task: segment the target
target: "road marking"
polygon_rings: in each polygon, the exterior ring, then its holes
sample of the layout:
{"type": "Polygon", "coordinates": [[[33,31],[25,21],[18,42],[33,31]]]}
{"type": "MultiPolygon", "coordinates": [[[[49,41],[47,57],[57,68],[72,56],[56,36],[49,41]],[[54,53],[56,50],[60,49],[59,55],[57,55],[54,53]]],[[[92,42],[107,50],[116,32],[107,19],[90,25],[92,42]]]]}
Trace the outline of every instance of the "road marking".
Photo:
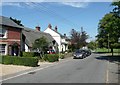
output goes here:
{"type": "Polygon", "coordinates": [[[109,83],[109,61],[107,61],[107,66],[106,77],[106,83],[109,83]]]}
{"type": "MultiPolygon", "coordinates": [[[[9,77],[5,79],[1,80],[0,81],[1,82],[14,78],[27,74],[31,72],[38,71],[45,69],[50,67],[55,66],[58,64],[60,64],[56,62],[51,65],[47,66],[46,66],[42,68],[40,68],[26,72],[23,73],[15,76],[9,77]]],[[[62,62],[62,63],[70,61],[71,60],[65,60],[63,61],[62,62]]],[[[61,62],[60,61],[60,63],[61,63],[61,62]]]]}

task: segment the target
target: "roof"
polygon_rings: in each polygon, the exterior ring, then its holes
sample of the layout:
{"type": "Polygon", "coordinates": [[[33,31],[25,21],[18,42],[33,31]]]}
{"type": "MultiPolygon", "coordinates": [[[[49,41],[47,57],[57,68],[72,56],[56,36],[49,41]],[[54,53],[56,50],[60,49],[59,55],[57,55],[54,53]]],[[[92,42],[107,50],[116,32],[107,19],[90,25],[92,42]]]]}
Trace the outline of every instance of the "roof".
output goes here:
{"type": "Polygon", "coordinates": [[[0,16],[0,25],[2,25],[14,27],[19,28],[23,28],[23,27],[18,25],[13,21],[9,18],[8,17],[0,16]]]}
{"type": "Polygon", "coordinates": [[[50,29],[57,33],[58,34],[63,38],[65,37],[60,33],[59,32],[54,30],[55,29],[49,28],[50,29]]]}
{"type": "MultiPolygon", "coordinates": [[[[32,47],[32,45],[36,39],[41,38],[43,35],[47,40],[49,42],[55,41],[54,40],[50,34],[39,31],[34,30],[26,27],[24,27],[24,29],[22,31],[23,34],[25,35],[26,39],[25,41],[28,46],[32,47]]],[[[52,44],[52,43],[51,42],[51,44],[52,44]]]]}

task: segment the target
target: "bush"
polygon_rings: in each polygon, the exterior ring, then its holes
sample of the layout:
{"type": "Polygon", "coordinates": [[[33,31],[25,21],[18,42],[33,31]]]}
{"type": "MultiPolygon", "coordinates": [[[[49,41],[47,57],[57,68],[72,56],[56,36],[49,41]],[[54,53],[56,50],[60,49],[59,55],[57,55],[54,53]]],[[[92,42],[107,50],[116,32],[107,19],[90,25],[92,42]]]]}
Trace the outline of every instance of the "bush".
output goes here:
{"type": "Polygon", "coordinates": [[[41,58],[45,61],[49,60],[48,59],[47,55],[45,55],[41,58]]]}
{"type": "Polygon", "coordinates": [[[29,57],[25,57],[11,56],[2,56],[2,62],[0,62],[0,63],[4,64],[8,64],[19,65],[30,66],[34,67],[38,65],[38,58],[34,57],[35,58],[29,57]]]}
{"type": "Polygon", "coordinates": [[[35,53],[33,52],[23,52],[23,57],[35,57],[35,53]]]}
{"type": "Polygon", "coordinates": [[[59,55],[57,54],[47,54],[47,59],[50,63],[51,62],[59,61],[59,55]]]}
{"type": "Polygon", "coordinates": [[[64,54],[60,54],[60,59],[64,59],[65,54],[64,56],[64,54]]]}

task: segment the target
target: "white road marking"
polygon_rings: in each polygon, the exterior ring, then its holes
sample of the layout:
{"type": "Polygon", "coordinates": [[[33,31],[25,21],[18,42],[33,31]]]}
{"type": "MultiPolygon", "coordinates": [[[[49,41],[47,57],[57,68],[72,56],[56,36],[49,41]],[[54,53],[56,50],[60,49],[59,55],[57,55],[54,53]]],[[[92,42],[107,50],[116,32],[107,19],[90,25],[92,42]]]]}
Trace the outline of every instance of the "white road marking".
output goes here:
{"type": "Polygon", "coordinates": [[[107,66],[106,77],[106,83],[109,83],[109,61],[107,61],[107,66]]]}
{"type": "MultiPolygon", "coordinates": [[[[30,71],[24,73],[14,76],[1,80],[0,81],[1,82],[14,78],[27,74],[31,72],[43,70],[43,69],[48,68],[53,66],[57,66],[55,65],[60,64],[56,62],[51,65],[47,66],[46,66],[42,68],[40,68],[30,71]]],[[[61,61],[63,62],[67,62],[71,60],[64,60],[66,61],[61,61]]]]}

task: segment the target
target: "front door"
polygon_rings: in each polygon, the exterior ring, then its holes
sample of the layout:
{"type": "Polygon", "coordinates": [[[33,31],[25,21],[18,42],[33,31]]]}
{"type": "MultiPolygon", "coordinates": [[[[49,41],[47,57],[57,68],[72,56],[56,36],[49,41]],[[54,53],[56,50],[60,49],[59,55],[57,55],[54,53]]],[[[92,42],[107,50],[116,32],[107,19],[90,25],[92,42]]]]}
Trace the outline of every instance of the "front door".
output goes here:
{"type": "Polygon", "coordinates": [[[19,50],[18,46],[12,46],[12,56],[18,56],[19,52],[19,50]]]}
{"type": "Polygon", "coordinates": [[[11,47],[11,55],[14,56],[18,56],[19,54],[19,45],[15,43],[15,45],[14,43],[11,47]]]}

